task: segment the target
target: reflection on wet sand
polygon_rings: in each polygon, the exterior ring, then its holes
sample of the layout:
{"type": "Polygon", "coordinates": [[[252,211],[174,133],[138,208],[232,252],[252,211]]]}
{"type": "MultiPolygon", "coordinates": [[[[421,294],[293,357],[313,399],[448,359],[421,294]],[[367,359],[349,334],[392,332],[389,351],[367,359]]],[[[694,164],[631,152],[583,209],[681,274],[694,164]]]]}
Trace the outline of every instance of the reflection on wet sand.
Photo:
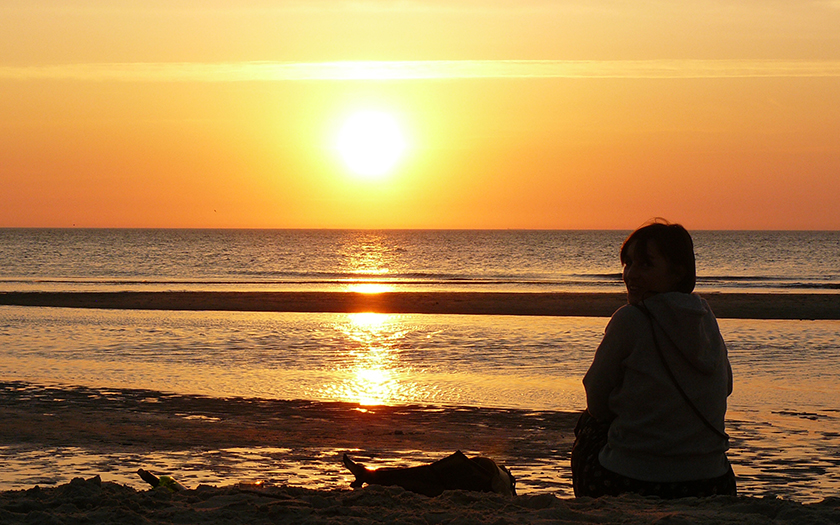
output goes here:
{"type": "Polygon", "coordinates": [[[738,477],[739,493],[753,495],[796,495],[798,500],[817,501],[820,495],[837,494],[840,489],[840,458],[838,444],[838,425],[840,410],[824,410],[817,412],[773,411],[760,414],[732,411],[727,422],[732,437],[731,448],[728,454],[738,477]]]}
{"type": "MultiPolygon", "coordinates": [[[[406,406],[365,406],[349,403],[187,396],[153,391],[47,387],[17,382],[0,384],[0,463],[6,467],[0,474],[0,490],[64,483],[75,477],[101,477],[144,489],[146,484],[135,475],[138,468],[171,475],[191,488],[201,483],[219,485],[261,481],[324,489],[348,487],[351,478],[340,462],[345,451],[372,467],[424,464],[461,449],[465,454],[492,456],[513,470],[519,494],[551,492],[559,496],[571,496],[569,457],[577,413],[464,407],[406,406]]],[[[742,495],[777,496],[813,503],[840,491],[840,462],[838,458],[838,414],[835,409],[810,412],[779,411],[770,413],[732,411],[727,428],[733,439],[730,455],[742,495]]]]}
{"type": "Polygon", "coordinates": [[[0,464],[8,466],[0,474],[0,489],[5,490],[64,483],[73,478],[100,475],[106,480],[147,488],[136,472],[140,467],[159,475],[168,473],[190,488],[202,483],[219,485],[261,481],[315,488],[348,488],[351,476],[342,465],[341,457],[346,451],[372,467],[429,463],[459,449],[469,455],[488,455],[515,470],[520,494],[548,491],[565,493],[570,487],[566,468],[575,414],[498,409],[393,406],[361,407],[355,403],[329,403],[174,395],[144,390],[102,391],[82,388],[64,389],[18,383],[0,384],[0,464]]]}

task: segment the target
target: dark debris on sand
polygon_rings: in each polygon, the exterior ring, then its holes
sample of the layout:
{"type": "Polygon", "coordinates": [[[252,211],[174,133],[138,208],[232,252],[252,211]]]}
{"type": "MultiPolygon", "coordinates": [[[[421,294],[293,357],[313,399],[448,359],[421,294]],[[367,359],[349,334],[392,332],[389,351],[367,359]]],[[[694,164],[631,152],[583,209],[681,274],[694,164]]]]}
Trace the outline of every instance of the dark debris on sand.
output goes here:
{"type": "Polygon", "coordinates": [[[356,490],[320,491],[283,486],[234,485],[222,487],[200,486],[196,489],[177,492],[158,490],[138,491],[130,487],[102,481],[98,476],[88,479],[76,478],[67,484],[47,489],[36,487],[27,490],[0,492],[0,524],[186,524],[199,523],[222,524],[368,524],[389,523],[424,524],[617,523],[729,523],[742,525],[770,523],[810,524],[840,523],[840,498],[829,498],[820,503],[806,505],[773,498],[718,497],[707,499],[691,498],[669,502],[630,495],[614,498],[588,499],[562,499],[550,494],[513,497],[460,491],[448,491],[438,497],[430,498],[392,487],[368,487],[356,490]]]}

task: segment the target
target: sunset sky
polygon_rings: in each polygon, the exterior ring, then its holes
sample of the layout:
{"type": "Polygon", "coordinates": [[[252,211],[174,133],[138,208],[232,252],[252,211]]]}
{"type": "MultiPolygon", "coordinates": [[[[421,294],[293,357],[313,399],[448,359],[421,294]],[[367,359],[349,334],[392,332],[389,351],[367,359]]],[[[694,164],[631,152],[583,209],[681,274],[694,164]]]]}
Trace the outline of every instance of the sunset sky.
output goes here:
{"type": "MultiPolygon", "coordinates": [[[[840,0],[689,0],[685,1],[527,0],[344,1],[334,0],[142,0],[3,0],[0,17],[0,227],[403,228],[633,228],[653,216],[663,216],[694,229],[840,229],[840,0]],[[401,147],[392,146],[395,165],[374,177],[356,174],[338,138],[347,120],[361,111],[381,116],[397,128],[401,147]]],[[[368,131],[353,129],[348,135],[365,139],[368,131]]]]}

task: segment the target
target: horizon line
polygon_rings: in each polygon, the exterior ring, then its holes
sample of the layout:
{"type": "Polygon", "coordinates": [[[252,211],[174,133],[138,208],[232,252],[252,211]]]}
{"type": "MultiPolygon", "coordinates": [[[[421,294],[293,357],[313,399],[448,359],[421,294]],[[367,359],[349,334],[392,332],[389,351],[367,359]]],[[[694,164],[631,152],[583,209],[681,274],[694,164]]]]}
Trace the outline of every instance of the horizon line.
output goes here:
{"type": "Polygon", "coordinates": [[[261,61],[204,63],[198,62],[79,63],[75,64],[24,66],[0,66],[0,79],[13,81],[46,80],[146,82],[258,82],[367,80],[386,81],[479,79],[644,79],[763,78],[815,78],[840,77],[840,60],[802,60],[680,59],[652,59],[648,60],[454,60],[386,61],[279,62],[261,61]]]}
{"type": "MultiPolygon", "coordinates": [[[[448,227],[336,227],[332,226],[322,227],[315,226],[311,227],[275,226],[268,227],[218,226],[68,226],[0,226],[0,230],[180,230],[255,231],[478,231],[561,232],[584,231],[619,232],[633,232],[637,227],[610,228],[604,227],[448,227]]],[[[829,233],[840,232],[840,228],[833,229],[819,228],[745,228],[741,227],[731,228],[700,228],[690,228],[690,232],[752,232],[829,233]]]]}

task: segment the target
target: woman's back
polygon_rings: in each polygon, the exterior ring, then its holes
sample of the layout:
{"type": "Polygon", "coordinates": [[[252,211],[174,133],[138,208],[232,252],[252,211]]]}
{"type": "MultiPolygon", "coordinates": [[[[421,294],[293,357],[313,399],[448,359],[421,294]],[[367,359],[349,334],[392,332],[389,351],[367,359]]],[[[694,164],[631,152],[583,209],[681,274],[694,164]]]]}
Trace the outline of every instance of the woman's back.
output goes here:
{"type": "Polygon", "coordinates": [[[694,295],[673,292],[653,296],[642,303],[656,320],[653,324],[640,307],[631,305],[622,308],[613,316],[592,366],[584,379],[589,410],[598,419],[610,422],[608,442],[599,456],[603,466],[622,475],[649,481],[680,481],[709,478],[724,474],[728,468],[725,452],[729,446],[723,434],[726,398],[731,391],[732,379],[725,347],[715,319],[704,300],[694,295]],[[693,410],[678,389],[683,389],[702,416],[717,429],[717,434],[693,410]],[[614,378],[618,373],[622,379],[617,385],[614,378]]]}

